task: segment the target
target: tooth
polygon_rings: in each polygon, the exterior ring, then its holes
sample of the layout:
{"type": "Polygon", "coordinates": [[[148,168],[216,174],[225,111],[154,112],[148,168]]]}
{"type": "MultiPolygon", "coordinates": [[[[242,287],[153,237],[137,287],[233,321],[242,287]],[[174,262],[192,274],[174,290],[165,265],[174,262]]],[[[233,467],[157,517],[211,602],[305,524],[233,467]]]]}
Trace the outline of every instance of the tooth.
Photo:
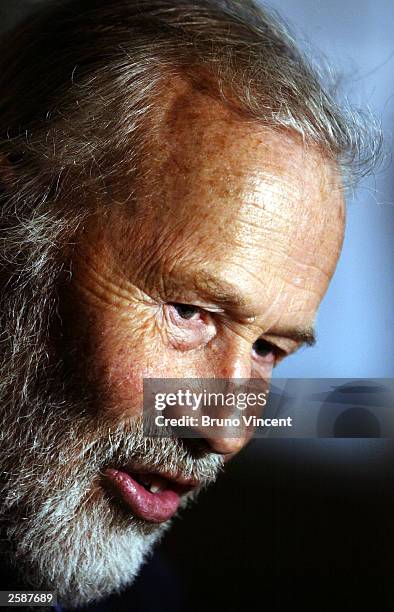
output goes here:
{"type": "Polygon", "coordinates": [[[151,493],[157,493],[163,490],[164,490],[166,484],[164,480],[162,478],[158,477],[154,477],[151,481],[150,486],[149,488],[151,493]]]}

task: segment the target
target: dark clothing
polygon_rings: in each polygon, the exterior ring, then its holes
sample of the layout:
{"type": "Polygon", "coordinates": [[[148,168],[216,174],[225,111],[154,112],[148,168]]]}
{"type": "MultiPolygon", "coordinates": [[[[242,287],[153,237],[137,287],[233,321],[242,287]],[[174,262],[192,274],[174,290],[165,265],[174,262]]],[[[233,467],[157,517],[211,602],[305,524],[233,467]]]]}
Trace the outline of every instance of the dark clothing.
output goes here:
{"type": "Polygon", "coordinates": [[[186,609],[179,578],[174,569],[160,554],[156,553],[152,558],[142,569],[134,584],[119,595],[113,595],[101,601],[83,608],[80,612],[184,612],[186,609]]]}
{"type": "MultiPolygon", "coordinates": [[[[96,603],[80,608],[80,612],[183,612],[187,609],[181,587],[181,582],[174,569],[160,553],[156,553],[148,563],[143,566],[139,576],[132,586],[123,591],[120,595],[113,595],[96,603]]],[[[42,608],[48,612],[67,612],[62,606],[58,605],[51,608],[42,608]]],[[[10,582],[4,583],[2,579],[2,590],[11,590],[10,582]]],[[[26,590],[26,587],[19,587],[19,590],[26,590]]],[[[38,610],[38,608],[30,608],[31,611],[38,610]]],[[[22,612],[25,608],[17,608],[22,612]]]]}

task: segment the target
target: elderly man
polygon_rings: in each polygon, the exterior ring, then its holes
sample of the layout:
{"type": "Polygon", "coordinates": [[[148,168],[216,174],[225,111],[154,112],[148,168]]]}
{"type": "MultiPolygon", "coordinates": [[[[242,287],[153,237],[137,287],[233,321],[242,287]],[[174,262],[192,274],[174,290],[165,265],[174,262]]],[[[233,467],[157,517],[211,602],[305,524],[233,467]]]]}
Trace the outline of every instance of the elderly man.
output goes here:
{"type": "Polygon", "coordinates": [[[341,113],[280,23],[248,1],[214,0],[85,0],[42,11],[2,42],[1,54],[1,366],[0,389],[2,441],[0,455],[2,490],[0,512],[3,560],[15,574],[15,587],[54,590],[64,606],[75,607],[102,598],[132,582],[146,556],[168,526],[171,517],[220,473],[224,463],[243,447],[247,437],[208,436],[199,440],[144,437],[141,414],[143,378],[269,378],[276,363],[313,339],[313,321],[339,258],[344,228],[344,182],[354,161],[361,162],[359,142],[366,139],[360,124],[341,113]]]}

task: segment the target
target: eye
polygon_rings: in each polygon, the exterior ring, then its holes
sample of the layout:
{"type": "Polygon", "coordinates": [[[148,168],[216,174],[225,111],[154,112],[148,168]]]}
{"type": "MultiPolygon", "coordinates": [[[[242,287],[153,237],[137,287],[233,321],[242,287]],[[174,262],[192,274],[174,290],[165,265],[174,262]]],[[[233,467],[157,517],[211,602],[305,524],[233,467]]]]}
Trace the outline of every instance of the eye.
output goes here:
{"type": "Polygon", "coordinates": [[[258,339],[253,345],[253,350],[258,357],[264,358],[267,360],[274,361],[276,354],[276,348],[270,343],[263,339],[258,339]]]}
{"type": "Polygon", "coordinates": [[[174,303],[170,305],[175,309],[177,313],[182,319],[189,320],[193,318],[196,314],[200,315],[200,309],[197,307],[192,305],[179,303],[174,303]]]}
{"type": "Polygon", "coordinates": [[[210,313],[203,309],[194,305],[176,302],[164,304],[163,310],[165,317],[167,336],[172,346],[180,350],[189,350],[203,347],[216,336],[216,324],[210,313]]]}

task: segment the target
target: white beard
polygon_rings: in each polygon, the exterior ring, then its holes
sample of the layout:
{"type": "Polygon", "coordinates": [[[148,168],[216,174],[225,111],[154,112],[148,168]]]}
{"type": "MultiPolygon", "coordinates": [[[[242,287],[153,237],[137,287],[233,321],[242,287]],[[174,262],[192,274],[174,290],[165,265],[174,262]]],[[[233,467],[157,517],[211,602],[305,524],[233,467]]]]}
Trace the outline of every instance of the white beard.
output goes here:
{"type": "MultiPolygon", "coordinates": [[[[27,528],[16,527],[8,533],[18,541],[15,553],[15,559],[19,570],[33,587],[56,591],[59,602],[68,607],[80,606],[102,598],[132,583],[146,557],[169,524],[158,527],[150,533],[143,533],[138,525],[134,524],[132,518],[122,524],[116,521],[106,499],[96,499],[94,503],[89,503],[89,508],[80,508],[77,516],[73,516],[66,500],[58,500],[49,522],[46,507],[37,513],[27,528]],[[42,521],[46,514],[46,522],[42,521]]],[[[48,504],[54,504],[57,500],[48,500],[48,504]]]]}
{"type": "MultiPolygon", "coordinates": [[[[0,452],[1,464],[12,467],[7,470],[8,478],[3,490],[0,512],[0,522],[11,546],[10,561],[17,571],[23,585],[38,589],[55,591],[61,604],[71,608],[84,605],[120,590],[132,582],[152,548],[169,526],[170,521],[162,524],[151,524],[134,517],[102,486],[101,475],[103,469],[110,464],[125,465],[132,460],[152,468],[157,467],[195,477],[206,483],[215,479],[222,466],[222,460],[217,454],[195,459],[180,440],[166,438],[160,439],[144,437],[141,419],[135,418],[114,427],[86,416],[78,420],[63,411],[63,417],[49,415],[42,424],[33,418],[31,423],[37,423],[33,436],[13,421],[14,436],[27,435],[15,454],[3,446],[0,452]],[[59,421],[62,427],[59,440],[59,421]]],[[[182,502],[183,507],[198,495],[197,490],[185,496],[182,502]]]]}
{"type": "Polygon", "coordinates": [[[15,274],[0,296],[0,550],[8,568],[14,568],[19,589],[31,588],[57,591],[60,603],[68,607],[76,607],[104,597],[131,583],[144,560],[170,523],[152,525],[131,516],[116,501],[108,496],[102,486],[101,473],[107,467],[120,467],[134,462],[208,483],[214,481],[223,464],[222,457],[212,454],[196,457],[180,440],[164,438],[145,438],[141,421],[137,418],[120,423],[104,420],[91,397],[83,397],[84,381],[79,379],[75,385],[62,369],[62,360],[51,343],[48,332],[56,314],[56,281],[59,276],[57,257],[61,234],[70,241],[79,219],[49,219],[47,207],[39,219],[36,202],[22,224],[23,211],[16,211],[11,201],[8,212],[5,206],[0,210],[7,228],[7,241],[1,244],[0,261],[17,262],[24,268],[15,268],[15,274]]]}
{"type": "Polygon", "coordinates": [[[18,541],[15,551],[15,561],[21,574],[33,587],[56,591],[59,602],[68,607],[80,606],[106,596],[132,583],[146,557],[165,529],[164,525],[152,532],[144,534],[130,519],[129,525],[110,524],[111,514],[103,500],[97,500],[97,504],[90,504],[89,510],[79,511],[78,517],[70,517],[63,507],[64,503],[58,501],[51,523],[41,521],[45,511],[38,512],[26,530],[17,526],[9,530],[9,535],[18,541]]]}

